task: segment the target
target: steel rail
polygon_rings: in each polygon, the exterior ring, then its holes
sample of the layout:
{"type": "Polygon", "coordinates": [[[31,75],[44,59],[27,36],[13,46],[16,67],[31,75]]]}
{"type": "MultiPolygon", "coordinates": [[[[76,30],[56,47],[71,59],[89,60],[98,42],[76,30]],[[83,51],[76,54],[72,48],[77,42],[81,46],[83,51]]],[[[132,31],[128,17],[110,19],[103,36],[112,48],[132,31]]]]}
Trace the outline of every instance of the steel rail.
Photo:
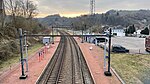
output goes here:
{"type": "Polygon", "coordinates": [[[63,44],[62,40],[64,39],[61,38],[60,44],[59,44],[57,49],[55,53],[54,54],[54,55],[48,64],[43,73],[40,77],[36,84],[46,84],[49,79],[50,75],[51,75],[54,68],[57,62],[58,58],[61,54],[61,52],[63,44]]]}
{"type": "Polygon", "coordinates": [[[75,61],[73,55],[74,57],[73,53],[73,49],[71,48],[73,48],[72,43],[70,38],[68,38],[70,42],[69,41],[71,49],[72,62],[72,84],[75,84],[75,61]]]}

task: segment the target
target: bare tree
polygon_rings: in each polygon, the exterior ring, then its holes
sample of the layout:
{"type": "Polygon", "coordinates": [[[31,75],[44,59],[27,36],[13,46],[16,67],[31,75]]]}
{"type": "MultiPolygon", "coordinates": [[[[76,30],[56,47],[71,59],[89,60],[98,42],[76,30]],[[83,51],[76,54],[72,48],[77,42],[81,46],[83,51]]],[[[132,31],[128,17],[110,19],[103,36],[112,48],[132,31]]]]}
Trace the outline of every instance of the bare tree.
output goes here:
{"type": "MultiPolygon", "coordinates": [[[[4,10],[2,9],[3,6],[2,6],[3,0],[0,1],[0,25],[3,25],[1,24],[2,23],[2,11],[4,10]]],[[[0,32],[0,34],[2,36],[2,32],[0,32]]],[[[1,26],[0,26],[1,27],[1,26]]],[[[1,29],[1,28],[0,28],[1,29]]],[[[1,38],[1,37],[0,38],[1,38]]]]}
{"type": "Polygon", "coordinates": [[[0,25],[2,25],[2,21],[3,9],[3,0],[1,0],[0,3],[0,25]]]}
{"type": "Polygon", "coordinates": [[[3,0],[0,0],[0,28],[1,32],[0,30],[0,35],[3,36],[2,31],[4,25],[5,15],[4,5],[3,0]]]}
{"type": "Polygon", "coordinates": [[[0,14],[2,14],[3,8],[3,0],[0,0],[0,14]]]}
{"type": "Polygon", "coordinates": [[[7,14],[11,16],[11,22],[15,28],[24,27],[24,28],[27,27],[28,27],[28,25],[26,25],[30,23],[31,25],[32,19],[32,18],[36,16],[37,14],[37,7],[32,1],[28,0],[5,0],[6,6],[6,10],[7,14]]]}

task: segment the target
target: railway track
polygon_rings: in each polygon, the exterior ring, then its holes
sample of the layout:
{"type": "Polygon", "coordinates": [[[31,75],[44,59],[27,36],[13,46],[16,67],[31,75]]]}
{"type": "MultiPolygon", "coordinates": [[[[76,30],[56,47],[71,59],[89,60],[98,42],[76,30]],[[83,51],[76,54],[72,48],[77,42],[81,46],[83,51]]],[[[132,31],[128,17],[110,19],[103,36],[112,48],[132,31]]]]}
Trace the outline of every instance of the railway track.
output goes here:
{"type": "MultiPolygon", "coordinates": [[[[93,80],[90,73],[85,60],[81,51],[77,43],[73,37],[62,37],[59,44],[57,49],[54,55],[51,60],[46,67],[44,71],[36,83],[37,84],[94,84],[93,80]]],[[[66,35],[69,33],[63,32],[59,32],[62,34],[66,35]]]]}

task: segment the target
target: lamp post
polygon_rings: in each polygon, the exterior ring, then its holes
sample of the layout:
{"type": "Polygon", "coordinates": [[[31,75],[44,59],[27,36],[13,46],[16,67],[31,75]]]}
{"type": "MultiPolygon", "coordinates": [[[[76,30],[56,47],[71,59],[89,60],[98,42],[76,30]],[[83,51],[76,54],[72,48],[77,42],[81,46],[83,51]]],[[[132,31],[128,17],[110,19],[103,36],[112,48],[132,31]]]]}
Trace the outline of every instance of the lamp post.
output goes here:
{"type": "Polygon", "coordinates": [[[83,43],[83,27],[82,30],[82,39],[81,43],[83,43]]]}
{"type": "Polygon", "coordinates": [[[72,22],[71,27],[72,25],[73,36],[74,34],[74,27],[72,22]]]}
{"type": "MultiPolygon", "coordinates": [[[[54,43],[54,38],[52,35],[52,43],[53,45],[54,43]]],[[[52,34],[53,35],[54,35],[53,30],[53,25],[52,27],[52,34]]]]}
{"type": "MultiPolygon", "coordinates": [[[[87,25],[85,23],[84,28],[84,35],[86,35],[86,31],[85,32],[87,25]]],[[[86,36],[84,37],[84,41],[86,41],[86,36]]]]}
{"type": "Polygon", "coordinates": [[[82,39],[81,43],[84,43],[84,39],[83,34],[85,32],[83,32],[86,27],[86,26],[85,24],[83,28],[82,26],[82,39]]]}
{"type": "MultiPolygon", "coordinates": [[[[92,29],[90,25],[89,28],[89,34],[92,35],[92,29]]],[[[91,43],[91,37],[89,37],[89,43],[91,43]]]]}
{"type": "Polygon", "coordinates": [[[110,27],[109,32],[109,45],[108,58],[108,71],[106,71],[103,73],[107,76],[112,76],[112,75],[110,71],[110,52],[111,48],[110,50],[111,46],[111,33],[112,31],[110,27]]]}
{"type": "Polygon", "coordinates": [[[23,46],[22,39],[23,35],[22,34],[22,29],[19,29],[20,33],[20,47],[21,59],[21,63],[22,75],[18,78],[22,79],[26,79],[27,77],[27,75],[25,75],[24,70],[24,62],[23,53],[23,49],[22,44],[23,46]]]}

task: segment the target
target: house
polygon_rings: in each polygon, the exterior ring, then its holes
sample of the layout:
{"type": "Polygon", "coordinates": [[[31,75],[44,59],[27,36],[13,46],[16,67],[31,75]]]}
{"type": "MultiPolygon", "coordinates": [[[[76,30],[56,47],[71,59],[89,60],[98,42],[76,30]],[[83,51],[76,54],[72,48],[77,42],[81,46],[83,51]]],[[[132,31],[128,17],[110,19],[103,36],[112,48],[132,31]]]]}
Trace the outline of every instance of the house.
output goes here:
{"type": "Polygon", "coordinates": [[[118,36],[125,36],[125,28],[121,26],[116,26],[118,27],[113,27],[112,30],[112,34],[118,36]]]}
{"type": "MultiPolygon", "coordinates": [[[[118,26],[114,27],[109,27],[112,28],[112,35],[119,36],[125,36],[125,28],[121,26],[118,26]]],[[[109,30],[107,30],[106,29],[105,34],[106,32],[109,33],[109,30]]]]}
{"type": "Polygon", "coordinates": [[[137,35],[140,35],[141,34],[141,30],[140,29],[136,31],[137,35]]]}

